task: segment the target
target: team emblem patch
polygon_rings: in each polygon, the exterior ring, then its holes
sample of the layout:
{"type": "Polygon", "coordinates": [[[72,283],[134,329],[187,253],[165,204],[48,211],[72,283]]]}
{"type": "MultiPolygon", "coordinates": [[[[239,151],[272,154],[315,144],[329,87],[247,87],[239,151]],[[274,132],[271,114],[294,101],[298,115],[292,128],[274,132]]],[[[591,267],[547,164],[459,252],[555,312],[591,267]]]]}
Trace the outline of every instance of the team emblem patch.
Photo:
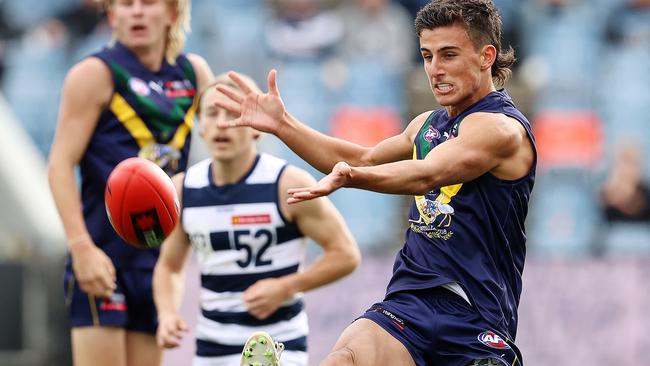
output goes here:
{"type": "Polygon", "coordinates": [[[140,96],[147,96],[149,95],[151,91],[148,85],[142,80],[138,78],[134,77],[131,77],[128,82],[129,86],[134,93],[140,96]]]}
{"type": "Polygon", "coordinates": [[[151,143],[142,147],[138,154],[139,157],[152,161],[165,171],[170,176],[174,175],[177,171],[179,166],[179,162],[181,158],[181,152],[178,150],[170,146],[162,144],[151,143]]]}
{"type": "Polygon", "coordinates": [[[509,349],[511,348],[505,341],[502,337],[492,331],[486,331],[478,335],[478,340],[483,344],[491,348],[500,349],[509,349]]]}
{"type": "Polygon", "coordinates": [[[441,136],[439,131],[431,126],[430,125],[428,129],[424,134],[424,139],[429,142],[431,142],[435,139],[437,139],[441,136]]]}

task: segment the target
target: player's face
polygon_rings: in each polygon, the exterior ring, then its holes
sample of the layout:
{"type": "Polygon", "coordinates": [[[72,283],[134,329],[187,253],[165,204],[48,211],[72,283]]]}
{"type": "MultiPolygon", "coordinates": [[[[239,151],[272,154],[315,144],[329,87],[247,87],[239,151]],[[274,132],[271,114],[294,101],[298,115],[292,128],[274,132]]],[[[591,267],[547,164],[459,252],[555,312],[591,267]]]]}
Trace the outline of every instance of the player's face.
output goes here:
{"type": "Polygon", "coordinates": [[[420,45],[425,69],[432,91],[437,102],[448,109],[451,116],[456,115],[486,95],[492,86],[489,65],[486,70],[483,53],[487,45],[481,50],[477,50],[463,27],[459,25],[453,25],[431,29],[424,29],[420,35],[420,45]]]}
{"type": "Polygon", "coordinates": [[[259,133],[250,127],[240,127],[224,129],[217,127],[217,122],[230,120],[239,117],[228,112],[224,109],[214,105],[215,101],[220,99],[226,101],[226,96],[212,88],[204,94],[201,102],[202,108],[199,116],[200,132],[212,157],[218,161],[234,161],[238,159],[244,159],[255,153],[255,140],[259,133]]]}
{"type": "Polygon", "coordinates": [[[165,43],[169,27],[173,24],[174,18],[174,13],[166,0],[115,0],[109,10],[108,14],[109,22],[113,30],[116,39],[127,46],[132,49],[162,45],[165,43]]]}

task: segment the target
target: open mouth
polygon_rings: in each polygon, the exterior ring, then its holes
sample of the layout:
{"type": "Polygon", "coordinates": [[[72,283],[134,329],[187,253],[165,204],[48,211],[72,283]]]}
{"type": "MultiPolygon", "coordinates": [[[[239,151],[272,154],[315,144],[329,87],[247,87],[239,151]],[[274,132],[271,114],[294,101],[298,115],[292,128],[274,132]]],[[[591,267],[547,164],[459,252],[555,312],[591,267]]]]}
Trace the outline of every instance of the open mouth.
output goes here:
{"type": "Polygon", "coordinates": [[[137,33],[143,32],[146,31],[146,26],[142,25],[135,25],[131,27],[131,31],[137,33]]]}
{"type": "Polygon", "coordinates": [[[453,85],[448,83],[436,83],[435,85],[435,89],[438,93],[442,94],[446,94],[451,92],[453,89],[453,85]]]}
{"type": "Polygon", "coordinates": [[[229,143],[231,141],[230,138],[226,137],[221,137],[220,136],[213,138],[213,140],[216,143],[229,143]]]}

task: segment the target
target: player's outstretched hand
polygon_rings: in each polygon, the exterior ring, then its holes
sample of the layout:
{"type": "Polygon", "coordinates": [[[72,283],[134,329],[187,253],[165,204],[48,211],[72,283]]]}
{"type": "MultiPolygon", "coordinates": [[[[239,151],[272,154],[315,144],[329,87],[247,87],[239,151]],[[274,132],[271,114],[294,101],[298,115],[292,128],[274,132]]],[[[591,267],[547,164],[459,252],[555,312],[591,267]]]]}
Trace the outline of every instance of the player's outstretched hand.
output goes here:
{"type": "Polygon", "coordinates": [[[223,128],[243,126],[250,126],[260,131],[277,134],[281,127],[284,116],[286,112],[285,107],[279,93],[277,82],[277,71],[273,68],[268,75],[268,92],[263,94],[251,88],[238,73],[232,71],[227,74],[238,86],[242,90],[243,95],[231,87],[221,84],[216,86],[217,90],[226,95],[228,99],[221,99],[216,101],[215,105],[226,110],[239,117],[231,120],[220,122],[218,127],[223,128]]]}
{"type": "Polygon", "coordinates": [[[156,335],[156,339],[159,346],[165,348],[174,348],[179,346],[183,337],[183,335],[189,329],[185,321],[177,314],[168,314],[166,315],[161,315],[156,335]]]}
{"type": "Polygon", "coordinates": [[[110,258],[90,240],[89,236],[86,240],[77,242],[71,245],[72,268],[76,279],[82,291],[86,293],[97,297],[110,298],[116,287],[116,270],[110,258]]]}
{"type": "Polygon", "coordinates": [[[347,184],[351,177],[351,168],[346,162],[338,162],[332,170],[332,172],[323,178],[313,186],[309,187],[289,189],[288,191],[289,197],[287,203],[292,204],[328,195],[347,184]]]}

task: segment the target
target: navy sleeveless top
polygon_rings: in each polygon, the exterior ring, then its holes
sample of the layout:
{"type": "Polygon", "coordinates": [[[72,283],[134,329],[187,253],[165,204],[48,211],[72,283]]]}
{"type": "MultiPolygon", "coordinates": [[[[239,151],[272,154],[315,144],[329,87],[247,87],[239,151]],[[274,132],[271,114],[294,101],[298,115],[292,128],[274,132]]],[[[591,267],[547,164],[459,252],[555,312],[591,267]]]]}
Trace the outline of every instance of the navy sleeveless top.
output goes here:
{"type": "Polygon", "coordinates": [[[197,81],[191,62],[183,55],[179,55],[174,66],[164,61],[159,71],[154,72],[144,67],[129,49],[118,42],[93,55],[103,61],[110,69],[114,85],[113,95],[107,107],[102,113],[80,164],[81,192],[85,222],[93,240],[111,259],[117,268],[153,268],[159,253],[158,249],[141,250],[130,246],[117,235],[109,222],[104,202],[104,191],[108,175],[118,163],[129,157],[140,156],[154,161],[170,175],[186,170],[190,141],[196,106],[195,100],[197,81]]]}
{"type": "MultiPolygon", "coordinates": [[[[403,290],[425,289],[455,282],[460,285],[483,318],[498,329],[514,339],[517,325],[517,309],[522,287],[521,275],[523,270],[526,249],[525,242],[526,238],[524,224],[535,175],[535,165],[527,175],[519,179],[509,181],[498,179],[489,172],[469,182],[434,189],[423,196],[416,196],[410,211],[405,245],[398,254],[394,266],[394,273],[387,290],[388,294],[403,290]]],[[[460,124],[465,117],[475,112],[501,113],[513,118],[523,125],[534,145],[534,139],[529,121],[516,108],[511,99],[503,89],[489,94],[454,118],[450,118],[444,108],[433,111],[423,125],[415,138],[413,159],[422,159],[439,144],[457,136],[460,124]]]]}

